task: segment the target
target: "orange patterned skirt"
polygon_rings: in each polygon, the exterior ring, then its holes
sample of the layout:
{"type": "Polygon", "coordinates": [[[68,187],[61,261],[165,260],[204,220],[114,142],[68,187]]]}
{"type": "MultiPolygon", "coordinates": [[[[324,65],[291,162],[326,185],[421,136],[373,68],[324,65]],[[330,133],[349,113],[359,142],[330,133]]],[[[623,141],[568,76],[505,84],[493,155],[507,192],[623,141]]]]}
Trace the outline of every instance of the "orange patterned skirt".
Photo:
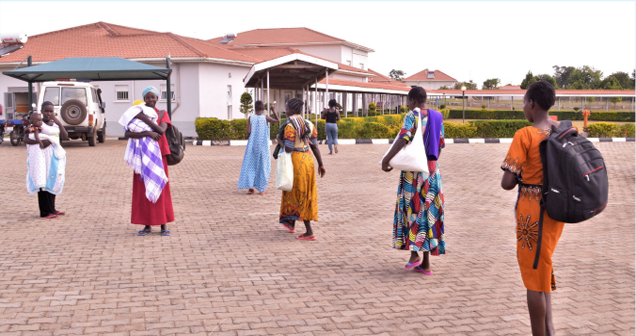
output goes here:
{"type": "Polygon", "coordinates": [[[548,293],[557,288],[553,270],[552,259],[553,254],[563,230],[564,224],[551,218],[545,212],[542,227],[539,226],[540,216],[541,185],[519,185],[519,192],[516,209],[517,233],[517,257],[524,285],[529,290],[548,293]]]}
{"type": "Polygon", "coordinates": [[[294,179],[292,192],[283,191],[281,205],[279,222],[291,226],[297,220],[303,220],[318,221],[318,215],[317,188],[314,160],[310,150],[303,152],[295,150],[292,154],[292,160],[294,168],[294,179]]]}

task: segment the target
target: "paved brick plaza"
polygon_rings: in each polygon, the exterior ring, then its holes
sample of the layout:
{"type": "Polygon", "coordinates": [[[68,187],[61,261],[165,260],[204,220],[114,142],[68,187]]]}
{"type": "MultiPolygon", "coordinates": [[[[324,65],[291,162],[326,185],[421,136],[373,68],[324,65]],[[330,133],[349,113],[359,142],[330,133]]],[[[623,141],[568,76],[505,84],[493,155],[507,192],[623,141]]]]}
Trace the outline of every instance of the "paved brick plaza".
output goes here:
{"type": "MultiPolygon", "coordinates": [[[[531,334],[524,292],[515,257],[515,225],[513,210],[516,193],[500,190],[501,165],[508,144],[449,144],[442,154],[441,165],[446,202],[447,255],[432,258],[433,276],[402,270],[409,252],[391,250],[391,228],[398,172],[383,173],[377,163],[389,145],[341,146],[338,156],[325,155],[326,177],[319,181],[319,220],[314,229],[319,240],[314,242],[298,241],[277,224],[281,193],[275,189],[273,174],[267,196],[249,195],[235,190],[245,147],[188,147],[184,162],[169,170],[176,218],[171,237],[162,237],[156,232],[141,238],[134,234],[142,227],[129,224],[132,181],[132,173],[123,160],[125,141],[109,141],[89,149],[85,143],[68,143],[67,183],[56,205],[68,215],[50,222],[38,218],[37,197],[25,193],[25,147],[11,147],[6,140],[0,147],[0,192],[2,204],[0,222],[0,333],[4,335],[376,335],[488,335],[531,334]]],[[[552,296],[556,328],[559,335],[634,335],[635,143],[597,143],[605,157],[610,176],[610,202],[606,211],[591,222],[567,225],[554,257],[558,289],[552,296]]]]}

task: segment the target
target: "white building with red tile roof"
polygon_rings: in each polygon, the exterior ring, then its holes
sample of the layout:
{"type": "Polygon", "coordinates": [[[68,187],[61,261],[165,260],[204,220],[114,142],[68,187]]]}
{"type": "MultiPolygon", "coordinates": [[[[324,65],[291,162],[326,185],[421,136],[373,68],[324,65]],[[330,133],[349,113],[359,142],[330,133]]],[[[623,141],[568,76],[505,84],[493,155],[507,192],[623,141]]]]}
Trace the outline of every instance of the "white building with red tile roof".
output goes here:
{"type": "MultiPolygon", "coordinates": [[[[303,54],[337,63],[338,69],[329,76],[333,83],[338,83],[330,92],[330,98],[335,98],[342,102],[349,96],[347,107],[366,110],[367,100],[370,94],[382,93],[403,97],[408,91],[408,87],[399,83],[377,82],[370,86],[369,79],[376,77],[376,73],[368,71],[368,54],[372,49],[305,28],[261,29],[240,33],[235,36],[206,40],[99,22],[67,29],[31,36],[21,49],[0,57],[0,71],[5,71],[26,65],[25,59],[30,55],[35,65],[71,57],[121,57],[152,65],[165,66],[165,58],[170,54],[173,71],[171,76],[172,94],[168,94],[164,82],[152,81],[92,82],[102,90],[102,99],[107,103],[106,118],[110,126],[108,135],[122,135],[122,130],[114,124],[121,114],[137,99],[141,99],[141,92],[150,84],[160,89],[162,96],[157,106],[165,110],[168,96],[173,98],[173,122],[187,136],[195,136],[194,119],[198,117],[216,117],[222,119],[245,118],[239,109],[241,95],[245,90],[244,78],[254,65],[293,54],[303,54]],[[117,95],[121,90],[128,93],[117,95]]],[[[27,83],[2,75],[0,82],[0,91],[5,93],[3,118],[15,110],[15,102],[26,101],[27,83]]],[[[282,111],[284,102],[292,97],[297,97],[301,94],[300,90],[271,90],[270,100],[281,102],[277,105],[282,111]]],[[[313,110],[322,110],[323,104],[312,105],[313,110]]],[[[318,91],[326,90],[325,84],[318,83],[318,91]]],[[[34,92],[39,92],[39,85],[34,84],[34,92]]]]}
{"type": "Polygon", "coordinates": [[[438,89],[445,86],[451,88],[458,81],[450,76],[439,70],[431,70],[425,69],[417,73],[402,80],[402,83],[406,84],[410,86],[418,86],[422,87],[427,90],[432,89],[438,89]]]}

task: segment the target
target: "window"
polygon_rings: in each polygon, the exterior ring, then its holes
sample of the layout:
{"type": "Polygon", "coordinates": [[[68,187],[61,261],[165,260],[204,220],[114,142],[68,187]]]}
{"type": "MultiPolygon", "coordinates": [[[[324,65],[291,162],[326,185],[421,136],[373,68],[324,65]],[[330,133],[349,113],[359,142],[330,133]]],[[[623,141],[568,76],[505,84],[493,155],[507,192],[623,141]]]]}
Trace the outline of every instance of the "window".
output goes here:
{"type": "Polygon", "coordinates": [[[229,85],[227,87],[227,104],[228,106],[232,106],[232,87],[233,86],[229,85]]]}
{"type": "MultiPolygon", "coordinates": [[[[167,100],[167,95],[166,84],[162,84],[161,87],[161,95],[160,100],[165,101],[167,100]]],[[[177,100],[176,99],[174,88],[174,84],[171,84],[171,100],[173,101],[177,100]]]]}
{"type": "Polygon", "coordinates": [[[60,94],[60,88],[56,87],[48,87],[50,88],[46,88],[44,95],[44,101],[49,101],[55,105],[58,106],[60,105],[60,98],[59,100],[60,94]]]}
{"type": "Polygon", "coordinates": [[[129,94],[128,85],[117,85],[115,86],[116,96],[116,101],[129,101],[129,94]]]}
{"type": "Polygon", "coordinates": [[[434,79],[435,77],[435,71],[429,71],[427,75],[427,79],[434,79]]]}
{"type": "Polygon", "coordinates": [[[62,105],[67,101],[72,99],[76,99],[81,101],[84,105],[87,105],[87,99],[86,90],[83,88],[69,88],[63,87],[65,88],[61,88],[61,100],[60,104],[62,104],[62,105]]]}
{"type": "Polygon", "coordinates": [[[92,102],[94,103],[98,103],[97,94],[95,89],[93,89],[95,88],[91,89],[92,95],[92,102]]]}
{"type": "Polygon", "coordinates": [[[364,70],[365,69],[364,64],[365,63],[360,63],[360,69],[364,70]]]}
{"type": "Polygon", "coordinates": [[[350,60],[348,60],[346,61],[347,65],[351,66],[351,64],[352,64],[350,60]]]}

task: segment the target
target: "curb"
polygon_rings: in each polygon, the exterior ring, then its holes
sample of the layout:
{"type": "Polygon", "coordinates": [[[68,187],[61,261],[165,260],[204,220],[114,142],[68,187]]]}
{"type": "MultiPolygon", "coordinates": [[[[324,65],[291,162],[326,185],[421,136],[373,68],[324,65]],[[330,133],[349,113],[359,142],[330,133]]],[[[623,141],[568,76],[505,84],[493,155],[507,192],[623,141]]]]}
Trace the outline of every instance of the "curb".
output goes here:
{"type": "MultiPolygon", "coordinates": [[[[488,138],[475,138],[473,139],[445,139],[445,144],[486,144],[499,143],[508,144],[512,143],[513,138],[496,138],[492,139],[488,138]]],[[[196,146],[247,146],[247,140],[192,140],[192,144],[196,146]]],[[[395,139],[339,139],[337,144],[342,145],[373,144],[392,144],[395,139]]],[[[636,138],[587,138],[591,142],[635,142],[636,138]]],[[[321,140],[317,142],[321,145],[327,145],[327,140],[321,140]]],[[[274,144],[270,139],[270,145],[274,144]]]]}

